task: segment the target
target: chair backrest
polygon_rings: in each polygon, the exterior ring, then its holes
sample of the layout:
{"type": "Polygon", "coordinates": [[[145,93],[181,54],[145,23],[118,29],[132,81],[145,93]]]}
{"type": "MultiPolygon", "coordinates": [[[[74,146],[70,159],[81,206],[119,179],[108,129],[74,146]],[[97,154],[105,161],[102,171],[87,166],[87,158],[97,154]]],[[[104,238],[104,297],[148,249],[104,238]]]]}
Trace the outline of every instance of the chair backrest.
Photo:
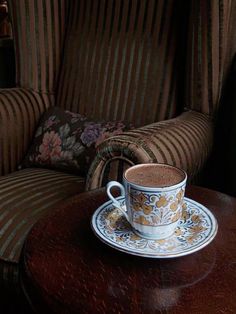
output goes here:
{"type": "Polygon", "coordinates": [[[212,115],[217,108],[225,75],[234,53],[236,40],[230,35],[234,33],[236,9],[236,2],[229,0],[107,0],[8,0],[12,17],[17,71],[16,80],[18,86],[40,93],[52,105],[58,105],[67,109],[87,114],[99,119],[122,119],[134,122],[137,126],[174,117],[178,113],[182,111],[184,107],[212,115]]]}
{"type": "Polygon", "coordinates": [[[17,86],[31,90],[43,94],[54,95],[59,75],[63,51],[66,26],[66,21],[68,10],[68,5],[69,1],[65,0],[54,0],[50,1],[40,0],[8,0],[9,8],[12,24],[15,48],[16,68],[16,82],[17,86]]]}
{"type": "Polygon", "coordinates": [[[128,1],[119,0],[111,1],[100,1],[88,0],[72,1],[70,7],[62,68],[58,90],[57,103],[64,108],[94,117],[98,119],[104,118],[114,120],[122,119],[134,122],[136,126],[167,119],[176,115],[180,96],[179,89],[183,87],[181,66],[185,63],[186,57],[182,47],[184,43],[183,35],[186,39],[186,28],[183,23],[186,18],[184,11],[186,1],[179,0],[143,1],[138,0],[128,1]]]}
{"type": "Polygon", "coordinates": [[[207,114],[214,115],[217,111],[225,79],[228,74],[236,48],[235,28],[236,26],[236,2],[229,0],[191,0],[189,14],[188,35],[187,40],[188,44],[187,49],[186,82],[185,91],[185,104],[187,108],[207,114]]]}

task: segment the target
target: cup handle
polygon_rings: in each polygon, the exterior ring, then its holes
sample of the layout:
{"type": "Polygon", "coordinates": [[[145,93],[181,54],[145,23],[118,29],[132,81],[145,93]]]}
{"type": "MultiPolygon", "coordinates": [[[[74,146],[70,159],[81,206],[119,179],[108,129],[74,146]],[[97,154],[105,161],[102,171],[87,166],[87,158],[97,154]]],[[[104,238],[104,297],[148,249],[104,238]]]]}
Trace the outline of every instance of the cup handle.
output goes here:
{"type": "Polygon", "coordinates": [[[125,189],[123,185],[116,181],[111,181],[107,184],[106,189],[107,193],[109,198],[112,200],[112,204],[117,208],[123,213],[125,217],[128,221],[129,223],[129,217],[127,213],[127,210],[124,210],[120,204],[120,203],[111,193],[111,188],[113,187],[117,187],[119,188],[121,192],[121,196],[124,196],[125,198],[125,189]]]}

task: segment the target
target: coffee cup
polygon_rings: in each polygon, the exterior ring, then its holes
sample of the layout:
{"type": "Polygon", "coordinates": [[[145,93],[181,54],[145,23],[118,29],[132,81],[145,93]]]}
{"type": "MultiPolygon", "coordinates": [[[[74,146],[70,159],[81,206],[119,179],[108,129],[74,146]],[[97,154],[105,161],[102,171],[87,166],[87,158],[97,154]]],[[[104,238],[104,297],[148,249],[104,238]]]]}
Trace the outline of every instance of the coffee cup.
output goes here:
{"type": "Polygon", "coordinates": [[[149,163],[151,164],[139,164],[131,167],[124,172],[123,177],[123,185],[116,181],[110,181],[107,185],[107,193],[114,206],[120,210],[131,225],[135,233],[140,236],[149,239],[163,239],[171,236],[174,232],[180,220],[182,212],[183,198],[184,198],[187,175],[185,171],[179,168],[166,164],[149,163]],[[119,187],[121,194],[125,199],[126,206],[122,206],[122,200],[114,197],[111,190],[114,187],[119,187]]]}

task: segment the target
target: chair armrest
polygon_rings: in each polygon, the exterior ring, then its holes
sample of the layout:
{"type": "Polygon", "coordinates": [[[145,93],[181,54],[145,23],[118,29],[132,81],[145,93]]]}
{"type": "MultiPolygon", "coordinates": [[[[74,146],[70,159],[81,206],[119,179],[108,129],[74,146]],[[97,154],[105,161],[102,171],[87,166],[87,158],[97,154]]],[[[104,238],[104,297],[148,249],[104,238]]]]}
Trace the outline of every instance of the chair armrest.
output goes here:
{"type": "Polygon", "coordinates": [[[49,105],[49,98],[47,95],[43,96],[37,93],[21,88],[14,88],[10,89],[1,89],[0,92],[0,152],[1,156],[0,161],[0,176],[16,170],[17,166],[22,159],[28,147],[31,140],[40,116],[49,105]]]}
{"type": "Polygon", "coordinates": [[[213,133],[213,125],[212,118],[206,115],[192,111],[187,111],[176,118],[151,124],[110,138],[103,142],[98,148],[97,155],[88,172],[86,189],[88,190],[97,188],[103,186],[111,177],[106,169],[107,165],[111,166],[111,162],[119,159],[126,162],[126,167],[139,163],[150,163],[154,162],[161,163],[167,163],[182,168],[187,171],[190,180],[196,175],[203,165],[212,147],[213,133]]]}

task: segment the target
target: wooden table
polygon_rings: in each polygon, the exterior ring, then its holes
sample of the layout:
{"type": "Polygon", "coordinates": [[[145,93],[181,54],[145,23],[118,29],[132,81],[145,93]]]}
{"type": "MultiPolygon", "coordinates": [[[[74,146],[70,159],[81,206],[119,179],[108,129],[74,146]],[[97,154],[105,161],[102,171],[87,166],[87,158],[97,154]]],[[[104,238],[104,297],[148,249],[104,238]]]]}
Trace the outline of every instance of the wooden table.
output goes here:
{"type": "Polygon", "coordinates": [[[219,228],[217,236],[208,246],[197,252],[187,256],[170,259],[151,259],[133,256],[118,251],[106,245],[96,238],[90,227],[90,219],[95,209],[108,199],[103,189],[78,195],[64,203],[51,214],[45,217],[34,226],[27,239],[24,250],[23,271],[22,281],[26,292],[34,307],[40,313],[130,313],[195,313],[199,314],[218,313],[236,313],[236,199],[220,193],[202,188],[192,186],[187,189],[187,196],[203,204],[211,210],[218,220],[219,228]]]}

